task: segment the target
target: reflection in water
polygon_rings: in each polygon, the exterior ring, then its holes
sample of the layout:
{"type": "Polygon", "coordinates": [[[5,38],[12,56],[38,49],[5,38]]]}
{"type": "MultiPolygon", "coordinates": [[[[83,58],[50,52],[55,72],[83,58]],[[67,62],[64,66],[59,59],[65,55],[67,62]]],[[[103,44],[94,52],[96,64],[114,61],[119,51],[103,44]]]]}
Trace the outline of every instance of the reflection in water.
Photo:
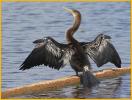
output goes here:
{"type": "Polygon", "coordinates": [[[97,86],[91,89],[82,88],[80,87],[76,87],[74,92],[71,93],[73,94],[75,98],[90,98],[91,97],[92,98],[97,97],[101,98],[99,97],[103,98],[101,97],[111,97],[115,92],[118,88],[119,86],[120,88],[121,81],[121,77],[118,77],[120,78],[110,79],[102,80],[100,84],[97,86]]]}
{"type": "MultiPolygon", "coordinates": [[[[81,85],[68,86],[64,88],[46,92],[42,92],[37,94],[33,94],[21,96],[23,98],[67,98],[65,97],[72,98],[96,98],[94,97],[103,98],[107,98],[114,97],[117,91],[121,85],[122,83],[122,79],[121,77],[117,77],[119,78],[107,79],[101,80],[101,82],[98,86],[91,88],[83,88],[83,86],[81,85]]],[[[17,98],[19,97],[14,97],[17,98]]]]}
{"type": "MultiPolygon", "coordinates": [[[[73,20],[72,16],[68,15],[68,18],[62,7],[63,6],[70,8],[78,9],[82,15],[82,20],[81,25],[79,29],[75,35],[75,38],[80,41],[91,41],[100,33],[105,32],[106,35],[110,35],[112,37],[112,41],[120,55],[122,60],[122,66],[130,66],[130,4],[127,2],[118,3],[114,2],[107,2],[99,3],[101,2],[94,3],[90,2],[90,3],[83,2],[79,3],[51,3],[33,2],[27,3],[21,2],[3,2],[2,5],[2,91],[6,90],[6,89],[33,83],[39,82],[43,80],[50,80],[55,79],[66,76],[75,75],[75,72],[68,66],[67,66],[59,71],[53,70],[47,67],[42,66],[33,68],[33,69],[25,71],[20,71],[19,66],[31,51],[33,47],[32,41],[43,37],[50,36],[54,37],[57,41],[65,43],[65,30],[71,25],[73,20]]],[[[111,97],[109,98],[116,97],[130,97],[130,75],[124,75],[117,78],[101,80],[101,84],[98,86],[91,89],[84,89],[79,85],[74,86],[70,86],[52,91],[44,92],[38,94],[34,94],[21,96],[21,98],[49,98],[54,97],[59,98],[68,98],[66,97],[72,98],[76,97],[77,98],[88,98],[111,97]]],[[[92,63],[91,65],[95,71],[103,69],[113,65],[109,63],[100,68],[95,67],[96,65],[92,63]]]]}

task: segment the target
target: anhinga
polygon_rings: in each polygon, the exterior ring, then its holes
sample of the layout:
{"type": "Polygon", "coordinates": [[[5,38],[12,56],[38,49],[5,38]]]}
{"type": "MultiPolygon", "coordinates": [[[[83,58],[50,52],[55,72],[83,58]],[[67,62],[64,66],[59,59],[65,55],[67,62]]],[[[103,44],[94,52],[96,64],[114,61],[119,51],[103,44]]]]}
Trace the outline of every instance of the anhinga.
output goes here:
{"type": "Polygon", "coordinates": [[[29,69],[32,67],[37,66],[44,64],[46,66],[59,70],[59,69],[64,67],[65,65],[69,63],[76,73],[77,76],[78,74],[78,72],[83,72],[82,76],[82,80],[83,84],[85,87],[89,87],[93,86],[99,82],[92,73],[90,69],[90,63],[88,57],[90,57],[97,65],[99,67],[108,62],[109,62],[113,63],[116,67],[120,68],[121,66],[121,60],[116,50],[110,41],[111,37],[103,34],[99,34],[93,41],[89,42],[78,42],[73,36],[74,33],[76,32],[80,25],[81,20],[81,16],[80,12],[76,10],[72,10],[67,8],[63,8],[67,11],[71,14],[72,14],[74,18],[74,22],[72,26],[66,31],[66,35],[67,43],[69,44],[63,44],[59,43],[52,38],[50,37],[46,37],[42,39],[39,39],[33,42],[34,44],[35,42],[36,46],[26,59],[21,66],[20,70],[24,70],[29,69]]]}

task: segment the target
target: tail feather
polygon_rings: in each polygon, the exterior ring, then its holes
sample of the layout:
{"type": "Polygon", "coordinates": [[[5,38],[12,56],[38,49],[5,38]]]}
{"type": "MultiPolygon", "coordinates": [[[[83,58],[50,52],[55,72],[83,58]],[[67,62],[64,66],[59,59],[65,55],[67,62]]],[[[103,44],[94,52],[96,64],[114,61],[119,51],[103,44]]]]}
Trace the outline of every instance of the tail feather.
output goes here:
{"type": "Polygon", "coordinates": [[[82,77],[81,81],[82,79],[82,83],[84,87],[86,87],[90,88],[100,83],[98,79],[88,70],[84,69],[83,72],[82,77]]]}

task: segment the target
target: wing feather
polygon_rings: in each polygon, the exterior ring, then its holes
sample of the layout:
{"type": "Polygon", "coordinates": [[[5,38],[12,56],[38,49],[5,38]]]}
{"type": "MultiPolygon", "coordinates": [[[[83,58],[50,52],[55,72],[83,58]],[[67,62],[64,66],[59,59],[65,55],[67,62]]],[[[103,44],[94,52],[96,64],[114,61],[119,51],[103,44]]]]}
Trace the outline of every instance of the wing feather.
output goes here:
{"type": "Polygon", "coordinates": [[[61,44],[57,42],[53,39],[49,37],[48,37],[44,39],[40,39],[33,42],[34,44],[35,42],[36,46],[33,50],[25,60],[20,67],[20,70],[23,70],[28,69],[32,67],[37,66],[44,64],[45,66],[49,66],[51,68],[58,69],[58,70],[66,65],[69,61],[71,57],[70,56],[72,56],[72,53],[67,53],[72,51],[68,51],[71,49],[68,49],[68,45],[64,44],[61,44]],[[67,55],[70,57],[68,57],[64,56],[67,55]],[[67,61],[67,62],[64,61],[68,60],[67,61]]]}
{"type": "Polygon", "coordinates": [[[84,50],[97,65],[98,67],[103,66],[101,65],[108,63],[106,62],[110,62],[114,64],[115,64],[115,66],[120,68],[121,66],[121,60],[119,55],[112,43],[110,41],[111,37],[106,35],[101,34],[99,35],[98,35],[94,41],[85,43],[82,43],[84,50]]]}

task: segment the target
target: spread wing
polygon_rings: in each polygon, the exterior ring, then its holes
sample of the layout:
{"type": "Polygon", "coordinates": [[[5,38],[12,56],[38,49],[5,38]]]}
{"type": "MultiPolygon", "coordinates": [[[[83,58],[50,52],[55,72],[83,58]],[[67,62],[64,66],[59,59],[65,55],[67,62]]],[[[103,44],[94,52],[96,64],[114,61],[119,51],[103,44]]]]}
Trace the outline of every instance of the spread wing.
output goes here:
{"type": "Polygon", "coordinates": [[[70,51],[70,49],[68,49],[68,45],[64,44],[61,44],[57,42],[53,39],[49,37],[46,38],[37,40],[33,42],[34,44],[35,42],[36,46],[33,50],[25,60],[20,67],[20,70],[30,69],[31,67],[38,66],[44,64],[46,66],[48,66],[55,69],[59,69],[58,70],[64,66],[68,63],[70,59],[72,54],[73,54],[73,51],[70,51]]]}
{"type": "Polygon", "coordinates": [[[106,62],[110,62],[114,64],[115,66],[120,68],[121,66],[121,61],[120,57],[115,48],[110,41],[111,37],[106,35],[101,34],[99,35],[98,35],[94,41],[85,43],[82,43],[82,47],[83,45],[84,50],[97,65],[98,67],[103,66],[101,65],[108,63],[106,62]]]}

